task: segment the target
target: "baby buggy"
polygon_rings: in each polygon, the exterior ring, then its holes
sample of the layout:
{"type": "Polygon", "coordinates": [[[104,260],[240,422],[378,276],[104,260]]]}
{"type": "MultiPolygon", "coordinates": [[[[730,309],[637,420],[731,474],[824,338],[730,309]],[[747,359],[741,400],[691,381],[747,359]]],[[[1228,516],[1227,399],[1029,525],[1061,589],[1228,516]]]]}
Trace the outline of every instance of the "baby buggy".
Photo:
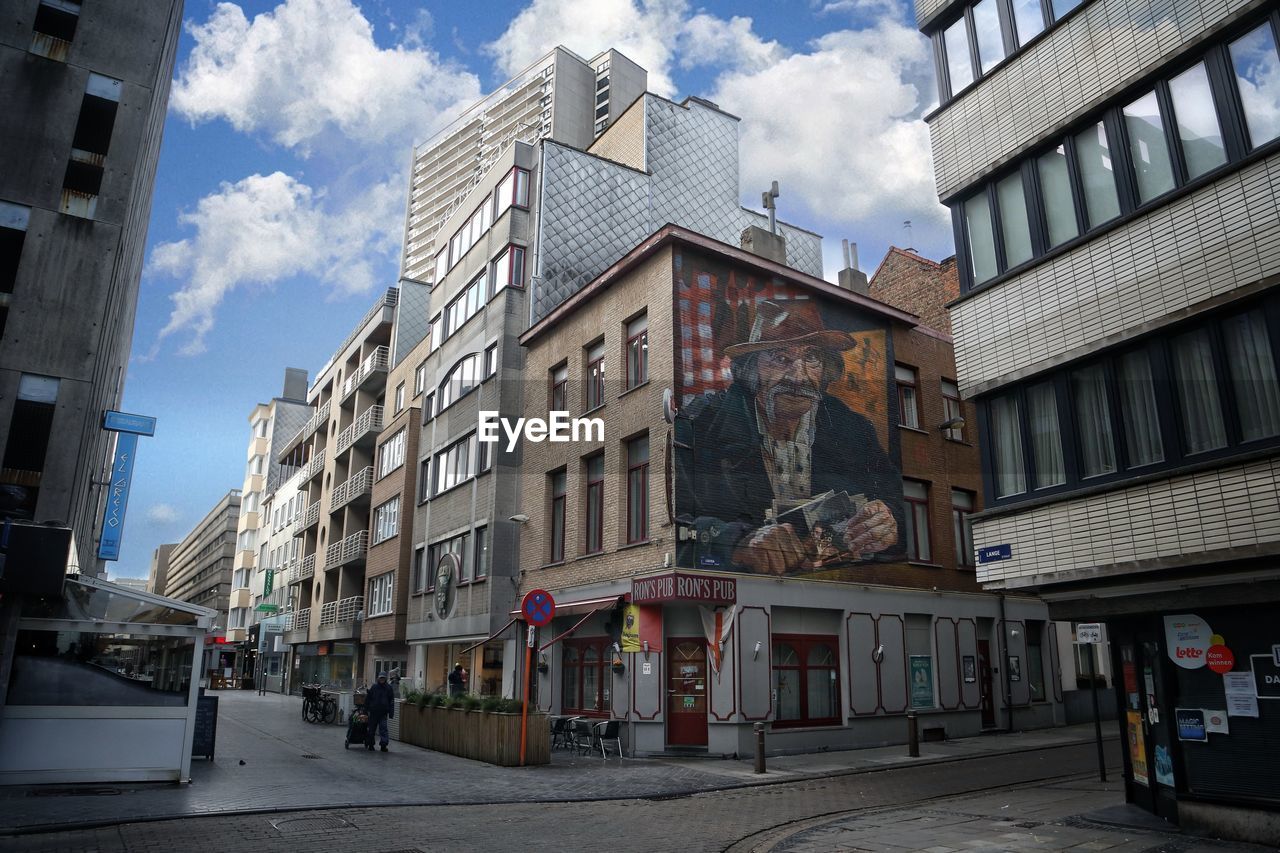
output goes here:
{"type": "Polygon", "coordinates": [[[367,737],[369,716],[362,708],[357,708],[350,715],[344,743],[344,750],[353,744],[364,746],[367,737]]]}

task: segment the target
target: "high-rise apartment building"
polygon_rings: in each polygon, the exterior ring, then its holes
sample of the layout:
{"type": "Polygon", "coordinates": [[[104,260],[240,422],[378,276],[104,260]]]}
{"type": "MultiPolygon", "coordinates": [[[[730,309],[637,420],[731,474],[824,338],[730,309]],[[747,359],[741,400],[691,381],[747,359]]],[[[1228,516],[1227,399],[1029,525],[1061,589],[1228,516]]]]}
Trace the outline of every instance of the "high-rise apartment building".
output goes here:
{"type": "Polygon", "coordinates": [[[238,522],[242,494],[237,488],[229,491],[173,549],[169,556],[165,593],[167,597],[195,604],[218,612],[214,622],[215,642],[205,648],[204,671],[214,684],[231,683],[236,651],[234,647],[226,644],[226,631],[229,615],[238,522]]]}
{"type": "Polygon", "coordinates": [[[147,583],[146,591],[156,595],[166,595],[170,557],[177,543],[167,543],[157,547],[153,552],[147,583]]]}
{"type": "Polygon", "coordinates": [[[1262,841],[1280,837],[1280,667],[1274,630],[1280,582],[1274,559],[1280,548],[1280,349],[1280,52],[1280,17],[1273,2],[1185,0],[1153,5],[1130,0],[917,0],[917,24],[933,39],[942,104],[929,118],[939,197],[952,211],[962,291],[951,309],[960,389],[977,403],[988,506],[973,517],[979,581],[994,591],[1038,593],[1056,619],[1106,623],[1113,656],[1127,799],[1182,825],[1262,841]]]}
{"type": "Polygon", "coordinates": [[[0,42],[0,134],[4,152],[0,175],[0,516],[67,523],[74,531],[71,563],[85,574],[104,574],[96,549],[105,491],[99,485],[111,463],[111,434],[102,429],[104,412],[119,407],[129,354],[152,192],[182,12],[181,0],[113,2],[108,9],[75,0],[30,0],[9,5],[0,42]]]}

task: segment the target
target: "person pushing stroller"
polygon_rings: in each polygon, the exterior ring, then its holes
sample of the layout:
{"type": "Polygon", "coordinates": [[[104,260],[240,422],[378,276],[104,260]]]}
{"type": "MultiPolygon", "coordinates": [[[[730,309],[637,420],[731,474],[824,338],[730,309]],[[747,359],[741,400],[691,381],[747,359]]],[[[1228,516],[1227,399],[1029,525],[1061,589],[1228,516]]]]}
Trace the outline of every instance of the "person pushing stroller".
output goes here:
{"type": "Polygon", "coordinates": [[[365,746],[369,750],[374,750],[375,729],[381,745],[381,752],[387,752],[389,743],[388,718],[394,718],[395,702],[395,692],[388,682],[388,674],[384,671],[378,673],[376,684],[368,689],[365,699],[365,710],[369,716],[366,732],[365,746]]]}

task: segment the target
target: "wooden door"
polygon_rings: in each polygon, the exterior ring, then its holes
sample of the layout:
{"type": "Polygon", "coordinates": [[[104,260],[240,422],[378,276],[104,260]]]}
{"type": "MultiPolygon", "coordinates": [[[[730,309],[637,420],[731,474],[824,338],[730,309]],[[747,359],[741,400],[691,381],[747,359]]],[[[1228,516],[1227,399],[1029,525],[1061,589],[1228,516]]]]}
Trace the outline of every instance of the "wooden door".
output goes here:
{"type": "Polygon", "coordinates": [[[996,727],[995,703],[993,694],[992,671],[990,656],[990,644],[988,640],[982,639],[977,641],[978,659],[978,671],[982,725],[984,729],[996,727]]]}
{"type": "Polygon", "coordinates": [[[667,638],[668,656],[667,741],[670,746],[706,746],[708,742],[707,717],[707,662],[705,641],[701,638],[667,638]]]}

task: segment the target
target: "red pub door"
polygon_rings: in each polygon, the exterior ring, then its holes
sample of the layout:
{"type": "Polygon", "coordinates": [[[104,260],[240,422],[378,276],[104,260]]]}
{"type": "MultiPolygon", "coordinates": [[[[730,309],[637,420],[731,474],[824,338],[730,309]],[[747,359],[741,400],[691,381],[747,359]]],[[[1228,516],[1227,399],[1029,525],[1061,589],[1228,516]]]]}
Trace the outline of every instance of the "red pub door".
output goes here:
{"type": "Polygon", "coordinates": [[[672,746],[706,746],[708,741],[707,718],[707,665],[705,641],[701,638],[668,638],[667,743],[672,746]]]}
{"type": "Polygon", "coordinates": [[[978,659],[978,673],[980,696],[982,726],[985,730],[996,726],[992,678],[992,669],[990,657],[990,644],[988,640],[981,639],[977,641],[978,659]]]}

